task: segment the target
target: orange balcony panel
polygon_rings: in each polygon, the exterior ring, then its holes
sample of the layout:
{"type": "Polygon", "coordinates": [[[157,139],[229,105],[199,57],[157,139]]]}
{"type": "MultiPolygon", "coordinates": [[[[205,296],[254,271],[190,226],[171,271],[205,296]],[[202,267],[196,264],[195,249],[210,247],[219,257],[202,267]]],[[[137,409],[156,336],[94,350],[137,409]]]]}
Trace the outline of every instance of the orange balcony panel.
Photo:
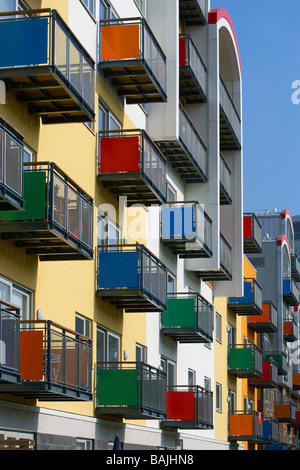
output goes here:
{"type": "Polygon", "coordinates": [[[167,420],[195,421],[195,396],[194,391],[167,391],[167,420]]]}
{"type": "Polygon", "coordinates": [[[232,436],[252,436],[253,434],[253,418],[252,414],[238,414],[236,415],[232,414],[229,418],[229,434],[232,436]]]}
{"type": "Polygon", "coordinates": [[[293,389],[298,390],[300,390],[300,373],[298,372],[293,372],[292,375],[292,379],[293,389]]]}
{"type": "Polygon", "coordinates": [[[275,404],[274,413],[275,411],[275,418],[279,421],[286,422],[290,422],[295,421],[295,407],[293,407],[291,403],[286,403],[282,404],[275,404]]]}
{"type": "Polygon", "coordinates": [[[127,136],[125,137],[110,137],[101,139],[101,173],[109,173],[132,172],[139,172],[139,136],[127,136]]]}
{"type": "Polygon", "coordinates": [[[140,43],[139,38],[140,32],[139,24],[126,24],[124,25],[102,26],[101,31],[101,60],[111,60],[134,59],[138,59],[140,55],[139,46],[140,43]]]}
{"type": "Polygon", "coordinates": [[[43,355],[44,351],[43,346],[43,330],[38,330],[36,331],[20,331],[20,366],[21,380],[30,380],[36,381],[43,380],[43,355]]]}

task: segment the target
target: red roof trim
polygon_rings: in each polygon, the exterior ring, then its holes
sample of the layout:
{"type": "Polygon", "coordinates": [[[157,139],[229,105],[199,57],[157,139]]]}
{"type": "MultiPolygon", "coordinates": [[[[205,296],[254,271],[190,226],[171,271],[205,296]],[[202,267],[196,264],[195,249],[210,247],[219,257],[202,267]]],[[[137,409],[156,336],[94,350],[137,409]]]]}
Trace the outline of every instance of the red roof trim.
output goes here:
{"type": "Polygon", "coordinates": [[[231,29],[232,33],[234,37],[236,47],[238,55],[239,62],[241,74],[242,74],[241,59],[236,35],[231,18],[227,11],[225,9],[221,8],[222,9],[212,9],[208,14],[208,23],[211,24],[217,24],[218,21],[223,18],[226,19],[231,29]]]}
{"type": "Polygon", "coordinates": [[[281,246],[284,242],[285,240],[286,242],[288,247],[290,258],[291,256],[291,255],[288,239],[286,236],[287,235],[280,235],[277,239],[277,246],[281,246]]]}

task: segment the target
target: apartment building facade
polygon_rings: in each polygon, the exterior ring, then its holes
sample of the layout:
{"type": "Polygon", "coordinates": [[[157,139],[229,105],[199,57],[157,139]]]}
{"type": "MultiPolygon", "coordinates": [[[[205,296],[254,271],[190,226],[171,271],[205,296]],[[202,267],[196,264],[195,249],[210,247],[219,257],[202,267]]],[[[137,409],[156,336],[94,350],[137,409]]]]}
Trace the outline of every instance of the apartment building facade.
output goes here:
{"type": "Polygon", "coordinates": [[[2,158],[0,172],[0,298],[1,304],[0,437],[33,441],[36,449],[110,449],[117,433],[125,449],[230,449],[231,443],[215,430],[215,300],[244,294],[242,178],[242,72],[236,36],[228,13],[224,10],[211,10],[209,0],[185,2],[180,0],[65,0],[7,0],[0,5],[0,37],[8,46],[0,52],[0,78],[6,89],[5,103],[0,105],[2,158]]]}

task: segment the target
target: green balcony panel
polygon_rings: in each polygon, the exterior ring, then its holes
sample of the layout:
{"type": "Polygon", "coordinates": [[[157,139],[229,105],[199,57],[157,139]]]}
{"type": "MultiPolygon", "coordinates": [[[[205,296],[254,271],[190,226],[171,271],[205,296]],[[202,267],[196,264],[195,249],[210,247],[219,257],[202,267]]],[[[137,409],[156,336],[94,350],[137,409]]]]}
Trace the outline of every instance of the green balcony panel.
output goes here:
{"type": "Polygon", "coordinates": [[[181,343],[208,343],[212,342],[213,332],[213,312],[212,305],[203,298],[198,293],[180,293],[176,294],[170,294],[167,300],[167,311],[162,313],[162,332],[166,335],[181,343]]]}
{"type": "Polygon", "coordinates": [[[262,351],[258,349],[255,345],[251,344],[244,345],[233,345],[229,346],[228,367],[229,373],[238,377],[243,378],[247,377],[249,378],[262,377],[262,351]]]}
{"type": "Polygon", "coordinates": [[[99,386],[98,391],[98,405],[105,406],[117,406],[138,407],[138,381],[137,370],[133,370],[111,369],[107,370],[98,369],[98,382],[99,386]]]}

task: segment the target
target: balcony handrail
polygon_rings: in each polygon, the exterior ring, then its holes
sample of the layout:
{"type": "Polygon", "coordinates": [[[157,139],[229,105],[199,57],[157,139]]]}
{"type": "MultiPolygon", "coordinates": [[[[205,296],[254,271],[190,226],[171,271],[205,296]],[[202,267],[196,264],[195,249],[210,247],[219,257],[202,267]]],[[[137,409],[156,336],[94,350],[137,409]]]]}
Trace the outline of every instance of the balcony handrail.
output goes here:
{"type": "Polygon", "coordinates": [[[134,243],[136,244],[128,244],[124,243],[118,244],[103,244],[97,245],[98,252],[99,251],[105,251],[110,248],[120,248],[120,251],[126,250],[128,248],[133,251],[138,248],[143,250],[149,254],[153,260],[158,262],[161,266],[167,269],[166,265],[161,260],[157,258],[157,256],[150,251],[146,246],[138,242],[134,243]]]}
{"type": "Polygon", "coordinates": [[[179,34],[179,39],[186,39],[185,49],[186,47],[186,62],[185,66],[189,66],[194,74],[197,80],[205,93],[207,88],[207,68],[190,34],[188,33],[179,34]],[[191,48],[194,52],[194,54],[200,66],[201,70],[197,70],[197,64],[195,60],[192,60],[191,48]]]}
{"type": "Polygon", "coordinates": [[[0,309],[2,309],[2,308],[7,311],[8,311],[14,315],[16,315],[20,316],[20,314],[21,308],[11,303],[9,303],[1,299],[0,300],[0,309]]]}
{"type": "Polygon", "coordinates": [[[164,59],[166,60],[166,56],[150,27],[144,17],[130,17],[128,18],[121,18],[101,19],[100,21],[100,25],[105,24],[110,25],[114,23],[119,24],[134,24],[138,23],[145,26],[149,31],[151,35],[152,39],[155,43],[164,59]]]}
{"type": "Polygon", "coordinates": [[[77,332],[58,323],[51,320],[52,321],[42,320],[20,320],[20,324],[22,325],[29,324],[29,326],[41,325],[45,325],[46,321],[49,325],[66,332],[76,337],[84,342],[91,342],[92,338],[77,332]]]}
{"type": "Polygon", "coordinates": [[[120,366],[121,365],[125,366],[125,371],[127,368],[129,365],[128,369],[133,368],[131,369],[135,369],[139,367],[144,367],[152,370],[158,373],[158,374],[166,377],[167,373],[167,372],[160,369],[142,361],[125,361],[127,362],[121,361],[97,361],[96,365],[98,370],[98,366],[106,366],[100,368],[105,368],[109,365],[116,365],[120,366]]]}
{"type": "Polygon", "coordinates": [[[80,185],[71,178],[54,162],[45,161],[42,161],[38,162],[24,162],[23,164],[25,172],[26,171],[32,171],[32,167],[41,167],[36,169],[38,170],[36,171],[44,171],[51,170],[51,168],[56,172],[65,180],[66,184],[70,185],[85,198],[88,202],[93,203],[93,198],[86,191],[82,189],[80,185]],[[48,168],[43,168],[46,166],[48,168]]]}
{"type": "Polygon", "coordinates": [[[187,112],[181,104],[179,102],[179,108],[183,115],[193,131],[196,135],[202,146],[205,151],[207,151],[207,148],[198,131],[192,122],[187,112]]]}
{"type": "Polygon", "coordinates": [[[213,394],[214,392],[211,390],[201,386],[197,385],[167,385],[167,389],[178,388],[183,388],[191,390],[192,389],[199,390],[213,394]]]}
{"type": "Polygon", "coordinates": [[[234,110],[236,115],[240,122],[241,122],[241,119],[239,114],[236,108],[235,103],[234,103],[232,98],[228,90],[224,81],[221,76],[219,76],[221,84],[223,85],[224,89],[229,100],[234,110]]]}

